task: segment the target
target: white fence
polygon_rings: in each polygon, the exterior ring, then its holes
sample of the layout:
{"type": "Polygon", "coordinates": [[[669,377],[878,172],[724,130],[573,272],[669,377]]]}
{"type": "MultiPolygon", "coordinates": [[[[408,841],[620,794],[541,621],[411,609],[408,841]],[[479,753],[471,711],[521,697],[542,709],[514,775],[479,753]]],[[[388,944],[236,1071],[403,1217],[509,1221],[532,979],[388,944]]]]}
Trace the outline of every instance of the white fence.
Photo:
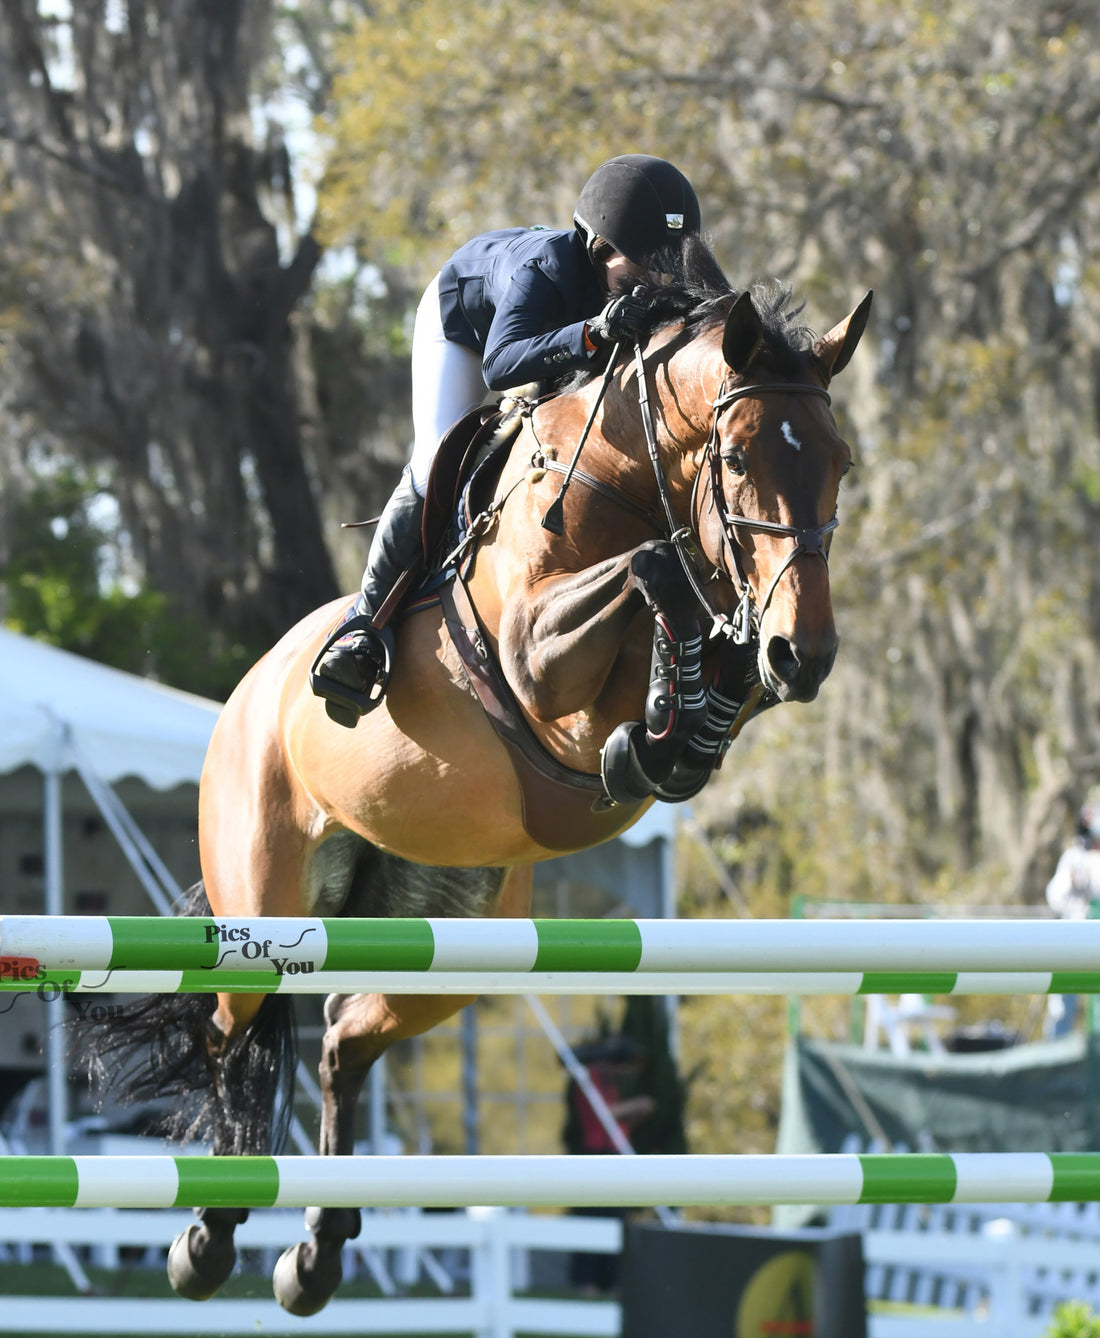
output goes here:
{"type": "Polygon", "coordinates": [[[868,1302],[890,1301],[893,1281],[895,1296],[902,1290],[896,1283],[917,1283],[913,1306],[936,1305],[930,1294],[936,1287],[956,1288],[955,1305],[939,1301],[940,1310],[908,1313],[870,1312],[867,1338],[1041,1338],[1049,1329],[1052,1310],[1061,1302],[1072,1299],[1089,1301],[1096,1296],[1100,1253],[1094,1243],[992,1232],[976,1236],[872,1230],[863,1233],[868,1302]],[[922,1289],[929,1298],[921,1301],[922,1289]]]}
{"type": "MultiPolygon", "coordinates": [[[[305,1321],[289,1315],[272,1300],[214,1299],[199,1306],[174,1298],[153,1300],[83,1297],[3,1297],[0,1301],[0,1334],[193,1335],[200,1321],[203,1332],[229,1335],[469,1333],[481,1338],[512,1338],[519,1332],[578,1338],[618,1338],[621,1308],[613,1302],[538,1299],[516,1294],[527,1287],[526,1251],[616,1253],[622,1248],[621,1226],[615,1219],[540,1216],[500,1209],[475,1209],[464,1212],[385,1211],[364,1213],[362,1235],[345,1250],[346,1268],[363,1261],[384,1294],[378,1299],[334,1299],[321,1315],[305,1321]],[[456,1251],[468,1259],[469,1295],[458,1296],[451,1269],[435,1257],[438,1250],[450,1264],[456,1251]],[[436,1286],[436,1297],[403,1297],[398,1292],[424,1278],[436,1286]]],[[[1100,1208],[1096,1205],[862,1205],[835,1209],[831,1225],[863,1233],[870,1338],[1042,1338],[1055,1305],[1072,1298],[1100,1306],[1100,1208]]],[[[91,1247],[95,1261],[109,1263],[121,1247],[150,1247],[162,1267],[162,1244],[195,1219],[181,1210],[23,1209],[0,1211],[0,1241],[17,1242],[0,1249],[12,1258],[30,1259],[34,1244],[91,1247]]],[[[302,1214],[288,1209],[255,1213],[236,1233],[240,1247],[275,1254],[306,1236],[302,1214]]]]}
{"type": "MultiPolygon", "coordinates": [[[[829,1211],[830,1227],[862,1234],[865,1265],[865,1293],[869,1307],[868,1338],[1042,1338],[1058,1305],[1075,1299],[1100,1310],[1100,1203],[1054,1203],[843,1205],[829,1211]]],[[[851,1137],[844,1142],[845,1151],[875,1151],[878,1145],[851,1137]]]]}
{"type": "MultiPolygon", "coordinates": [[[[622,1243],[621,1223],[612,1219],[538,1216],[499,1209],[474,1209],[461,1213],[364,1212],[362,1232],[344,1258],[364,1257],[386,1289],[390,1269],[410,1286],[421,1270],[445,1292],[449,1278],[428,1252],[441,1249],[469,1251],[469,1296],[405,1297],[333,1300],[319,1316],[303,1320],[287,1314],[275,1301],[212,1299],[199,1306],[179,1299],[0,1296],[0,1332],[25,1336],[44,1334],[195,1335],[196,1329],[221,1335],[473,1333],[478,1338],[513,1338],[517,1332],[561,1335],[565,1338],[616,1338],[620,1331],[620,1307],[613,1302],[539,1299],[515,1295],[517,1283],[524,1283],[525,1251],[618,1253],[622,1243]]],[[[7,1248],[25,1258],[33,1243],[93,1246],[98,1251],[166,1242],[195,1219],[187,1212],[102,1209],[39,1209],[0,1210],[0,1241],[19,1242],[7,1248]]],[[[252,1215],[234,1234],[239,1247],[275,1251],[308,1237],[301,1212],[270,1210],[252,1215]]]]}

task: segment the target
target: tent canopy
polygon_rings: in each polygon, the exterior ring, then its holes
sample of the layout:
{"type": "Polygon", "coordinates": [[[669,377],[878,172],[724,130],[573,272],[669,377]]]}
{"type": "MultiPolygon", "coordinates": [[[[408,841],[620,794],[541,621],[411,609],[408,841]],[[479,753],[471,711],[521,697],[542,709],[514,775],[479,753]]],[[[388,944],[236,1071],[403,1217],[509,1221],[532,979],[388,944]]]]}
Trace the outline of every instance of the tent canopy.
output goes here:
{"type": "Polygon", "coordinates": [[[198,780],[220,704],[114,669],[0,628],[0,775],[29,764],[45,772],[70,770],[78,753],[103,780],[113,782],[132,775],[158,791],[198,780]]]}

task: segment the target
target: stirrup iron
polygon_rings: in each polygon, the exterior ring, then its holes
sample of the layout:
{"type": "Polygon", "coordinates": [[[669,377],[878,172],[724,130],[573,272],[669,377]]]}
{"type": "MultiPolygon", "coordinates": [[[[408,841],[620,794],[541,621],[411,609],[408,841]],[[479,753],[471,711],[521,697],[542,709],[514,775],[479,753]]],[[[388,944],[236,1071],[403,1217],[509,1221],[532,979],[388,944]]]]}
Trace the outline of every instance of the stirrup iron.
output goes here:
{"type": "Polygon", "coordinates": [[[392,673],[394,660],[392,632],[374,627],[372,615],[365,613],[356,615],[338,624],[324,641],[311,665],[309,672],[309,683],[313,693],[324,700],[326,712],[333,721],[347,728],[354,728],[362,716],[375,709],[381,702],[388,688],[392,673]],[[375,679],[369,691],[364,692],[325,676],[319,672],[319,663],[340,639],[355,632],[369,632],[383,652],[375,679]]]}

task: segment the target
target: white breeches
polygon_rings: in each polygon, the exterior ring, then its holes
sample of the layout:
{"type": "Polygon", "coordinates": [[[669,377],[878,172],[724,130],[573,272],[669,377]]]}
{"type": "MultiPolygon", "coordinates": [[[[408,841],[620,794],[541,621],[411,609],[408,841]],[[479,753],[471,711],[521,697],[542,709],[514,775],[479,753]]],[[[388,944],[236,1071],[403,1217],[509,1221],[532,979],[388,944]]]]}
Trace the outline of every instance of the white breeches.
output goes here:
{"type": "Polygon", "coordinates": [[[424,497],[432,460],[443,435],[462,415],[482,402],[488,391],[483,379],[480,354],[446,339],[440,317],[437,275],[428,286],[418,306],[413,330],[411,367],[414,440],[409,467],[416,492],[424,497]]]}

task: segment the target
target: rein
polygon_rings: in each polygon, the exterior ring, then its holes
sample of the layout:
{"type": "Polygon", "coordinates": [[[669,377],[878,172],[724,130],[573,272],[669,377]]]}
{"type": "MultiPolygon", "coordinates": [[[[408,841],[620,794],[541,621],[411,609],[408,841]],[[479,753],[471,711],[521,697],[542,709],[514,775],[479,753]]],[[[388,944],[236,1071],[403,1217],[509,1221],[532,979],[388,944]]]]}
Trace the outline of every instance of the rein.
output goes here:
{"type": "MultiPolygon", "coordinates": [[[[720,413],[738,400],[777,393],[813,395],[832,403],[827,390],[813,384],[784,382],[723,388],[711,405],[713,414],[704,467],[696,477],[690,512],[695,515],[697,491],[705,469],[709,476],[711,499],[721,522],[723,540],[729,556],[729,572],[740,601],[733,617],[713,607],[694,562],[695,534],[690,525],[677,525],[665,472],[661,464],[641,344],[635,345],[639,405],[649,458],[652,465],[668,537],[675,548],[688,581],[703,608],[711,612],[713,637],[722,633],[739,645],[747,645],[771,602],[780,581],[801,554],[818,554],[827,562],[824,538],[840,524],[837,515],[819,527],[798,527],[729,512],[721,484],[723,462],[717,445],[720,413]],[[741,529],[791,538],[795,544],[772,579],[758,608],[742,565],[738,533],[741,529]]],[[[616,361],[612,357],[576,448],[568,467],[548,457],[541,446],[531,462],[535,468],[564,475],[563,486],[543,522],[545,527],[558,534],[562,499],[573,479],[647,522],[656,531],[662,528],[661,516],[636,504],[613,486],[576,467],[616,361]]],[[[506,498],[496,503],[476,521],[494,522],[506,498]]],[[[448,561],[458,556],[485,527],[475,527],[448,561]]]]}

